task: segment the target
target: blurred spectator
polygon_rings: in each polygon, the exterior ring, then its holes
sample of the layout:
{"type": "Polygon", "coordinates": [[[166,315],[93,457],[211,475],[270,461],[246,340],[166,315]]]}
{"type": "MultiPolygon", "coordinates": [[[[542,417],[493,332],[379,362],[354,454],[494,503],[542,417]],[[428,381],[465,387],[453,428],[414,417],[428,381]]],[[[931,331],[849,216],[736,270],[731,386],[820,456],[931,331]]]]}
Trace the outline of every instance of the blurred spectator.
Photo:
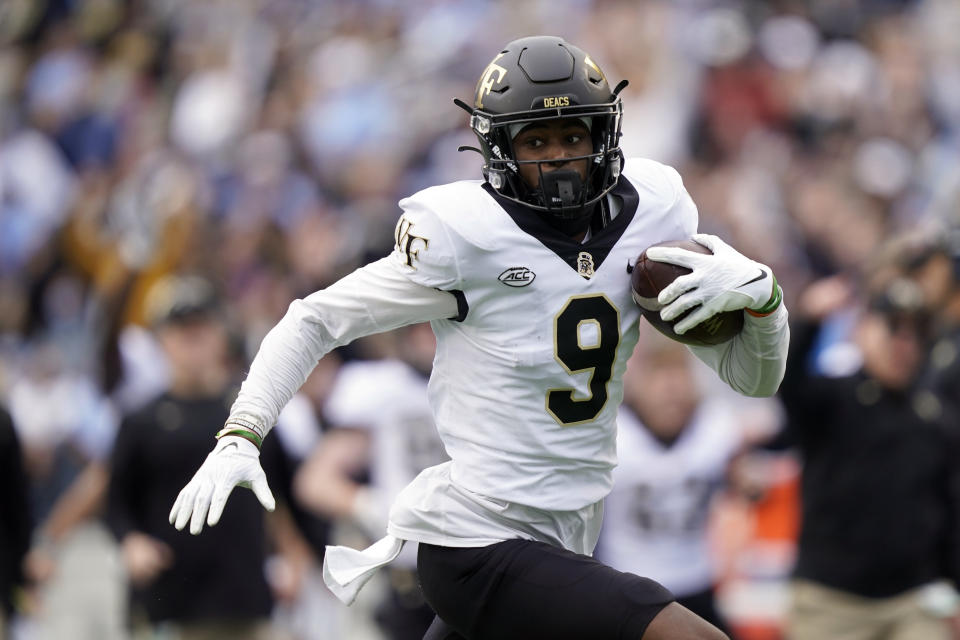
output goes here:
{"type": "Polygon", "coordinates": [[[0,495],[0,637],[7,637],[7,622],[14,610],[17,590],[23,588],[24,578],[22,564],[28,548],[30,535],[30,515],[28,509],[27,482],[23,467],[22,451],[9,414],[0,406],[0,473],[2,477],[0,485],[5,488],[0,495]]]}
{"type": "Polygon", "coordinates": [[[344,636],[342,609],[322,581],[322,561],[326,546],[330,541],[330,521],[306,508],[294,494],[294,483],[303,464],[324,439],[321,427],[322,417],[313,401],[316,397],[321,402],[330,378],[334,376],[340,364],[339,359],[331,353],[315,370],[315,376],[305,384],[302,394],[295,395],[281,413],[275,428],[280,446],[266,448],[260,455],[272,458],[265,462],[270,468],[270,481],[279,501],[279,512],[268,518],[269,534],[275,548],[267,564],[267,576],[277,600],[272,618],[274,627],[287,631],[299,640],[336,640],[344,636]]]}
{"type": "Polygon", "coordinates": [[[708,527],[715,497],[727,487],[735,457],[745,446],[744,427],[736,406],[722,398],[705,395],[698,385],[693,357],[682,344],[666,339],[648,328],[627,365],[623,400],[618,419],[617,467],[614,472],[614,489],[604,502],[604,523],[596,556],[614,568],[655,579],[673,592],[678,602],[730,635],[730,631],[716,605],[715,588],[719,576],[711,550],[708,527]]]}
{"type": "Polygon", "coordinates": [[[179,536],[166,519],[178,491],[178,484],[192,474],[191,465],[201,463],[210,440],[225,420],[232,394],[226,326],[216,313],[216,302],[210,284],[192,277],[163,281],[149,297],[151,316],[157,319],[157,335],[170,364],[170,390],[123,420],[111,458],[108,520],[119,542],[129,578],[150,626],[172,625],[181,638],[272,638],[268,625],[273,599],[264,573],[267,551],[264,517],[252,495],[236,495],[236,505],[223,514],[237,526],[229,535],[210,532],[202,537],[179,536]]]}
{"type": "Polygon", "coordinates": [[[955,231],[940,241],[927,246],[917,255],[912,256],[910,275],[927,294],[928,307],[935,321],[933,340],[925,372],[925,381],[937,394],[939,398],[960,408],[960,247],[958,243],[960,237],[955,231]]]}
{"type": "Polygon", "coordinates": [[[52,341],[35,345],[29,365],[10,388],[10,407],[24,448],[26,468],[31,488],[32,533],[30,550],[25,560],[25,570],[30,583],[37,638],[58,638],[66,634],[79,638],[118,638],[122,636],[122,584],[116,561],[116,550],[110,535],[96,517],[105,495],[106,479],[104,460],[109,455],[116,424],[115,410],[92,378],[71,370],[64,347],[52,341]]]}
{"type": "MultiPolygon", "coordinates": [[[[347,519],[360,526],[369,542],[380,538],[386,529],[389,508],[397,494],[422,470],[447,459],[437,432],[428,400],[427,385],[435,349],[435,338],[427,323],[402,328],[389,335],[387,348],[395,352],[384,359],[348,362],[340,371],[325,408],[325,414],[335,428],[327,434],[296,479],[296,489],[304,504],[332,518],[347,519]]],[[[402,554],[390,569],[387,597],[376,609],[376,618],[385,636],[393,640],[420,640],[433,620],[434,614],[422,597],[416,572],[415,547],[402,554]]]]}
{"type": "Polygon", "coordinates": [[[322,358],[299,392],[281,412],[276,429],[283,454],[278,465],[283,467],[283,484],[274,487],[281,499],[287,502],[296,531],[287,530],[284,535],[302,538],[307,548],[306,558],[298,558],[296,553],[272,557],[268,565],[268,574],[274,577],[270,580],[292,583],[297,588],[279,599],[273,616],[274,624],[289,631],[298,640],[335,640],[357,634],[340,603],[327,588],[322,579],[322,559],[331,534],[331,521],[326,517],[317,517],[315,510],[294,495],[304,463],[309,464],[315,451],[323,446],[330,428],[325,415],[325,408],[342,363],[339,353],[333,352],[322,358]]]}
{"type": "Polygon", "coordinates": [[[810,372],[810,356],[821,320],[847,303],[850,291],[837,279],[815,283],[803,295],[796,309],[788,371],[780,390],[788,415],[788,431],[802,455],[802,520],[792,602],[786,633],[790,640],[830,638],[912,638],[927,640],[951,637],[949,621],[956,616],[956,598],[943,580],[960,585],[960,468],[956,463],[960,435],[949,404],[915,384],[925,353],[928,323],[919,287],[907,280],[897,279],[885,284],[858,308],[853,335],[862,363],[851,374],[830,378],[810,372]]]}

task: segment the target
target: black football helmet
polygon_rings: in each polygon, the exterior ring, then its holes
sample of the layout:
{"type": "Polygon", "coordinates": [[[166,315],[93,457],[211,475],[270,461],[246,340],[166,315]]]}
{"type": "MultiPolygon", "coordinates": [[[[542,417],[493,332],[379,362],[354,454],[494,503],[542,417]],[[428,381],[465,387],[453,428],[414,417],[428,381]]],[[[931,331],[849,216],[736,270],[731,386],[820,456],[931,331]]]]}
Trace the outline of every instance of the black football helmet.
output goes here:
{"type": "Polygon", "coordinates": [[[485,69],[477,84],[472,108],[459,100],[454,101],[471,113],[470,124],[478,138],[484,159],[483,176],[500,195],[523,205],[565,220],[590,216],[594,205],[616,185],[621,169],[623,157],[619,147],[622,106],[618,93],[628,84],[623,80],[612,92],[604,74],[586,52],[558,37],[534,36],[516,40],[507,44],[485,69]],[[538,165],[541,185],[534,189],[521,180],[511,134],[529,123],[558,118],[589,119],[594,153],[574,158],[521,162],[538,165]],[[575,171],[542,172],[542,163],[588,159],[588,173],[584,182],[575,171]]]}

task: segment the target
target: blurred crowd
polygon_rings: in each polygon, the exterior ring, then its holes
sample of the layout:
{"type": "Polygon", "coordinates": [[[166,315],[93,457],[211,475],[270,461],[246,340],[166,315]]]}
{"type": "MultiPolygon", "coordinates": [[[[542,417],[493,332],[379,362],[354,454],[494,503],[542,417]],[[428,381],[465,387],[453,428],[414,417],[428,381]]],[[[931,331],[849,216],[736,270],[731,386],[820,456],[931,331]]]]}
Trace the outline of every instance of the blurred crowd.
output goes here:
{"type": "MultiPolygon", "coordinates": [[[[22,450],[21,462],[1,464],[5,478],[1,541],[8,552],[1,576],[15,583],[5,617],[18,638],[123,636],[131,625],[163,638],[148,607],[127,609],[127,584],[142,588],[171,565],[167,534],[125,542],[137,496],[118,496],[111,484],[111,459],[138,470],[130,439],[117,454],[117,432],[155,423],[172,434],[170,406],[156,402],[177,387],[226,399],[264,336],[290,303],[389,251],[400,198],[432,184],[480,177],[480,157],[456,149],[475,142],[452,98],[470,97],[480,72],[502,44],[526,34],[558,34],[590,52],[612,82],[627,78],[623,147],[627,155],[652,158],[677,167],[700,210],[700,231],[719,234],[745,254],[774,267],[792,313],[818,322],[819,340],[806,357],[812,373],[841,376],[866,360],[850,317],[906,284],[918,289],[925,321],[921,353],[908,378],[937,382],[936,398],[951,402],[960,315],[960,242],[953,229],[960,225],[960,7],[956,0],[485,0],[4,0],[0,5],[0,403],[10,414],[9,436],[0,417],[0,453],[22,450]],[[77,630],[103,606],[100,630],[58,636],[49,620],[71,599],[75,605],[66,627],[77,630]],[[73,573],[100,604],[86,605],[58,581],[73,573]],[[222,327],[222,332],[197,330],[198,318],[222,327]],[[200,355],[223,365],[208,372],[200,355]]],[[[424,360],[409,348],[425,339],[404,333],[365,340],[325,359],[287,415],[275,482],[286,487],[287,518],[263,528],[264,588],[278,604],[257,614],[285,638],[378,638],[399,610],[422,607],[402,570],[383,589],[393,609],[372,602],[347,615],[320,587],[317,567],[326,539],[364,539],[368,525],[384,515],[371,460],[398,445],[353,438],[317,454],[317,444],[376,416],[349,408],[326,411],[341,369],[357,362],[402,361],[407,368],[378,370],[371,388],[407,385],[424,360]],[[298,473],[304,464],[316,485],[343,487],[339,495],[316,495],[298,473]]],[[[750,478],[746,502],[727,503],[713,550],[729,587],[719,605],[745,638],[780,638],[783,585],[792,563],[796,523],[789,507],[774,519],[776,546],[750,545],[743,523],[778,498],[796,506],[797,463],[790,444],[770,445],[736,473],[750,478]]],[[[732,401],[741,419],[740,446],[755,445],[790,421],[781,404],[732,401]]],[[[361,388],[343,392],[370,401],[361,388]]]]}

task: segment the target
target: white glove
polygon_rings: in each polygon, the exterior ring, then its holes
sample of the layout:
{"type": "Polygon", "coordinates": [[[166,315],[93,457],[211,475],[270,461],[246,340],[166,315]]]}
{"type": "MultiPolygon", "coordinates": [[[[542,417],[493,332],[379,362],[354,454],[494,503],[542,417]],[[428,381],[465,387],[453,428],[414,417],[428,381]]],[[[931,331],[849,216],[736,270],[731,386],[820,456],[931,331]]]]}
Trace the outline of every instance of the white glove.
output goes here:
{"type": "Polygon", "coordinates": [[[691,273],[677,278],[660,292],[658,301],[663,307],[660,314],[663,321],[671,321],[690,309],[700,307],[674,326],[676,334],[682,334],[718,313],[746,308],[766,312],[765,307],[775,299],[779,303],[776,282],[769,268],[742,255],[719,238],[708,234],[695,234],[692,239],[711,250],[713,254],[702,254],[676,247],[650,247],[645,254],[651,260],[673,264],[691,269],[691,273]]]}
{"type": "Polygon", "coordinates": [[[169,515],[169,522],[182,531],[189,519],[191,534],[198,535],[201,531],[205,520],[210,527],[219,521],[228,498],[235,486],[251,488],[262,505],[270,512],[275,509],[275,500],[268,486],[265,474],[259,463],[259,451],[254,443],[242,437],[228,435],[221,438],[187,485],[181,490],[169,515]]]}

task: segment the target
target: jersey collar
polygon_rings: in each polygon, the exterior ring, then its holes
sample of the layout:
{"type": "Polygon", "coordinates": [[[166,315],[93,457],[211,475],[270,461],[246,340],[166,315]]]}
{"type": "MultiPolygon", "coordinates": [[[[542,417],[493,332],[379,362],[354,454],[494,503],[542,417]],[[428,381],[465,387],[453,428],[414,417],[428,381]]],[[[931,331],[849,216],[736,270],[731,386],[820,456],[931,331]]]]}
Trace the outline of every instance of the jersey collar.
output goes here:
{"type": "Polygon", "coordinates": [[[552,251],[574,270],[578,272],[578,258],[581,252],[590,252],[597,270],[631,222],[637,210],[639,199],[638,193],[629,181],[621,177],[610,194],[619,199],[621,204],[619,213],[605,226],[598,230],[591,229],[588,239],[582,243],[578,242],[549,225],[539,212],[519,204],[498,194],[488,182],[482,185],[487,192],[504,210],[521,230],[537,239],[544,246],[552,251]]]}

